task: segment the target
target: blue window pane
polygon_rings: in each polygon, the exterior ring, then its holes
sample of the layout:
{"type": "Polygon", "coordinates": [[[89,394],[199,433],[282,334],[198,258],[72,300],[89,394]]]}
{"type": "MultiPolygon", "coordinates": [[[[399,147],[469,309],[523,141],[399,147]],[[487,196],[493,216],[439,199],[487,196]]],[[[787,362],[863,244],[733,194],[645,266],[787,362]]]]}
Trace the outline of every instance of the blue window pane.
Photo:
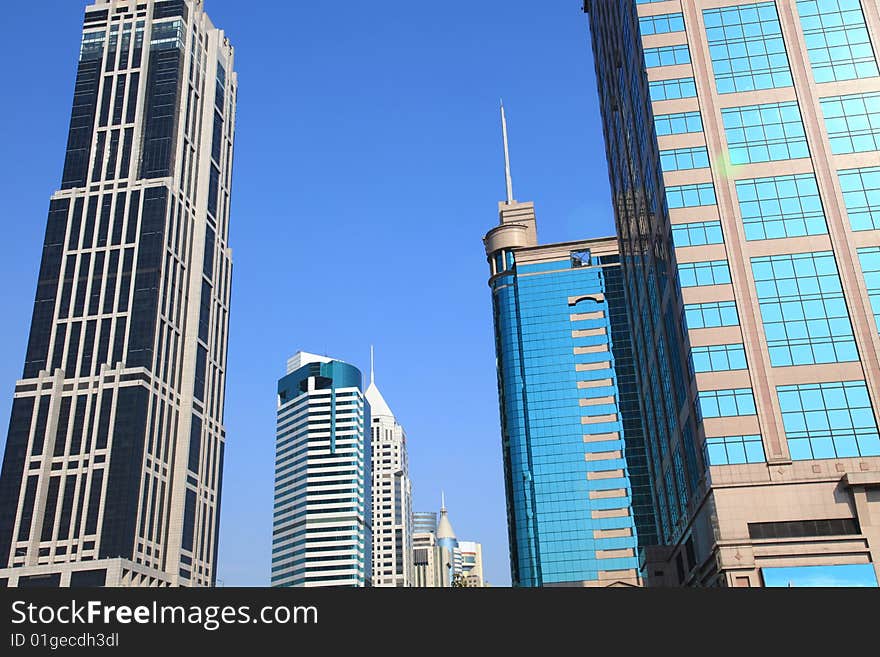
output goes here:
{"type": "Polygon", "coordinates": [[[715,9],[708,9],[703,12],[710,54],[712,60],[717,90],[721,94],[792,86],[792,79],[775,2],[760,3],[715,9]]]}
{"type": "Polygon", "coordinates": [[[709,157],[707,147],[701,147],[685,148],[660,151],[661,166],[664,172],[680,170],[685,170],[709,167],[709,157]]]}
{"type": "Polygon", "coordinates": [[[687,44],[649,48],[644,48],[644,54],[646,67],[649,68],[664,66],[687,64],[691,62],[690,53],[687,44]]]}
{"type": "Polygon", "coordinates": [[[730,108],[722,110],[722,116],[729,149],[730,161],[735,165],[809,157],[809,153],[805,133],[798,106],[794,100],[788,102],[730,108]]]}
{"type": "Polygon", "coordinates": [[[641,35],[647,35],[658,34],[682,31],[685,29],[683,14],[681,12],[651,16],[641,17],[639,20],[641,35]]]}
{"type": "Polygon", "coordinates": [[[693,347],[692,354],[695,372],[726,371],[743,369],[747,368],[745,352],[743,344],[731,344],[727,345],[716,345],[693,347]]]}
{"type": "Polygon", "coordinates": [[[726,326],[734,326],[739,324],[738,315],[734,301],[727,301],[698,304],[685,304],[685,317],[688,329],[711,328],[726,326]]]}
{"type": "Polygon", "coordinates": [[[864,381],[849,381],[815,384],[806,384],[778,387],[777,392],[782,412],[785,431],[792,459],[797,460],[867,456],[880,453],[880,439],[864,381]]]}
{"type": "Polygon", "coordinates": [[[696,85],[693,77],[653,81],[649,83],[649,93],[652,101],[657,101],[696,97],[696,85]]]}
{"type": "Polygon", "coordinates": [[[711,261],[688,263],[680,264],[678,268],[681,287],[692,287],[722,284],[729,284],[731,281],[729,267],[727,261],[722,260],[718,261],[711,261]]]}
{"type": "Polygon", "coordinates": [[[745,233],[747,240],[775,239],[811,235],[828,234],[824,211],[815,177],[812,173],[737,181],[736,186],[745,233]]]}
{"type": "Polygon", "coordinates": [[[703,132],[703,126],[700,112],[694,111],[695,112],[676,113],[659,115],[655,115],[654,119],[657,136],[703,132]]]}
{"type": "Polygon", "coordinates": [[[738,389],[703,391],[699,391],[699,402],[702,409],[703,417],[710,418],[752,415],[756,414],[756,409],[752,390],[748,388],[738,389]]]}
{"type": "Polygon", "coordinates": [[[880,92],[873,92],[823,98],[820,101],[833,154],[844,154],[880,150],[880,92]]]}
{"type": "Polygon", "coordinates": [[[672,230],[674,243],[677,248],[681,247],[723,243],[723,236],[720,221],[708,221],[706,222],[696,222],[684,224],[673,225],[672,230]]]}
{"type": "Polygon", "coordinates": [[[810,364],[857,361],[858,355],[833,252],[817,252],[752,258],[752,268],[772,365],[775,367],[810,364]]]}
{"type": "Polygon", "coordinates": [[[798,0],[797,6],[814,77],[817,83],[873,77],[878,76],[878,68],[861,6],[858,0],[798,0]]]}
{"type": "Polygon", "coordinates": [[[666,187],[667,202],[670,209],[713,205],[717,203],[714,187],[711,183],[698,184],[666,187]]]}
{"type": "Polygon", "coordinates": [[[875,320],[876,327],[880,330],[880,247],[866,247],[858,249],[859,258],[868,294],[875,320]]]}
{"type": "Polygon", "coordinates": [[[855,231],[870,230],[880,228],[880,166],[837,171],[851,227],[855,231]]]}

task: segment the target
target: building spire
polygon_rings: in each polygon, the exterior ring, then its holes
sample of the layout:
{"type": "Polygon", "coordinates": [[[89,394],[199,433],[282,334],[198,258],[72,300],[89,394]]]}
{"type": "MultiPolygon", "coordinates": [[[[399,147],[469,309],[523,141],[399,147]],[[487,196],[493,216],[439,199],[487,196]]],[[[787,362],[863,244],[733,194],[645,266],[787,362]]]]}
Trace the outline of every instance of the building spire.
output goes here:
{"type": "Polygon", "coordinates": [[[445,491],[441,491],[441,512],[445,512],[446,511],[445,498],[445,491]]]}
{"type": "Polygon", "coordinates": [[[370,383],[373,384],[375,379],[374,374],[374,348],[371,344],[370,351],[371,355],[370,356],[370,383]]]}
{"type": "Polygon", "coordinates": [[[509,145],[507,124],[505,111],[502,98],[501,103],[501,112],[502,130],[504,151],[505,165],[507,200],[507,204],[510,205],[514,202],[509,150],[509,145]]]}

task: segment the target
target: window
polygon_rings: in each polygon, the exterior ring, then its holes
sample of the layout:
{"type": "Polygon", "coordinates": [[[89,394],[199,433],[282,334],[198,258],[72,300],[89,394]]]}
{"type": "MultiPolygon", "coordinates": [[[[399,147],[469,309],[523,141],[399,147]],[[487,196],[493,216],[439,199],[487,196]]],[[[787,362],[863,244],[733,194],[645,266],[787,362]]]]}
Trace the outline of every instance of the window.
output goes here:
{"type": "Polygon", "coordinates": [[[716,205],[716,197],[713,183],[702,183],[698,184],[666,187],[666,192],[668,207],[671,209],[712,205],[716,205]]]}
{"type": "Polygon", "coordinates": [[[684,148],[660,151],[660,156],[661,166],[664,172],[680,170],[686,170],[709,167],[709,158],[707,149],[704,145],[700,147],[684,148]]]}
{"type": "Polygon", "coordinates": [[[692,352],[695,372],[708,372],[738,370],[747,369],[746,357],[743,344],[729,344],[725,345],[717,345],[693,347],[692,352]]]}
{"type": "Polygon", "coordinates": [[[814,174],[803,174],[737,181],[736,186],[745,233],[747,240],[774,239],[809,235],[828,234],[823,207],[814,174]]]}
{"type": "Polygon", "coordinates": [[[756,415],[756,410],[753,393],[750,388],[737,389],[704,391],[699,391],[699,401],[704,418],[713,418],[752,415],[756,415]]]}
{"type": "Polygon", "coordinates": [[[651,16],[640,17],[639,22],[642,36],[675,32],[684,31],[685,27],[683,13],[671,13],[666,14],[651,16]]]}
{"type": "Polygon", "coordinates": [[[815,81],[819,83],[873,77],[878,76],[878,68],[859,0],[798,0],[797,6],[815,81]]]}
{"type": "Polygon", "coordinates": [[[832,519],[754,523],[748,523],[749,536],[753,539],[767,539],[790,538],[850,535],[860,534],[860,527],[858,521],[854,518],[837,518],[832,519]]]}
{"type": "Polygon", "coordinates": [[[731,163],[735,165],[809,157],[809,151],[797,101],[730,108],[721,111],[727,139],[731,163]]]}
{"type": "Polygon", "coordinates": [[[793,460],[874,456],[880,455],[880,439],[866,385],[863,381],[849,381],[827,383],[781,386],[777,389],[788,446],[793,460]]]}
{"type": "Polygon", "coordinates": [[[842,190],[844,199],[852,230],[857,231],[876,229],[880,228],[880,167],[862,168],[837,171],[842,190]]]}
{"type": "Polygon", "coordinates": [[[833,154],[842,154],[880,150],[880,92],[874,92],[824,98],[820,99],[833,154]]]}
{"type": "Polygon", "coordinates": [[[644,48],[645,63],[647,68],[651,68],[665,66],[687,64],[691,62],[689,49],[687,44],[648,48],[644,48]]]}
{"type": "Polygon", "coordinates": [[[722,94],[793,86],[793,84],[775,1],[704,10],[703,14],[718,94],[722,94]]]}
{"type": "Polygon", "coordinates": [[[738,315],[734,301],[717,302],[685,305],[685,316],[688,329],[711,328],[726,326],[735,326],[739,324],[738,315]]]}
{"type": "Polygon", "coordinates": [[[688,78],[684,78],[653,81],[649,83],[649,93],[652,101],[657,101],[686,98],[696,97],[696,88],[693,76],[688,78]]]}
{"type": "Polygon", "coordinates": [[[880,329],[880,247],[866,247],[858,249],[858,253],[865,282],[871,304],[876,326],[880,329]]]}
{"type": "Polygon", "coordinates": [[[706,439],[706,455],[708,463],[712,466],[745,464],[750,463],[762,463],[766,461],[761,435],[745,435],[741,436],[715,437],[706,439]]]}
{"type": "Polygon", "coordinates": [[[723,243],[723,236],[720,221],[712,221],[673,225],[672,230],[674,244],[677,248],[681,247],[694,246],[723,243]]]}
{"type": "Polygon", "coordinates": [[[803,253],[752,258],[752,267],[772,365],[776,367],[783,366],[856,361],[858,354],[833,252],[803,253]]]}
{"type": "Polygon", "coordinates": [[[694,133],[703,131],[703,126],[700,111],[655,115],[654,119],[656,132],[657,136],[664,136],[668,135],[694,133]]]}
{"type": "Polygon", "coordinates": [[[681,288],[715,285],[720,284],[727,284],[731,282],[729,267],[727,260],[718,260],[679,264],[678,268],[681,288]]]}

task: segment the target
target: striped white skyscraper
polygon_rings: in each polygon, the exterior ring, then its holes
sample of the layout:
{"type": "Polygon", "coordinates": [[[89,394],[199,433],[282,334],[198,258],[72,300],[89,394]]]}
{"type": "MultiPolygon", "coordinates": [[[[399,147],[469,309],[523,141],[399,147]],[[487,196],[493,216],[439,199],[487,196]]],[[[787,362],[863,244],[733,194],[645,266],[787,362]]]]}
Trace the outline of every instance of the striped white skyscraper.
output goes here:
{"type": "Polygon", "coordinates": [[[406,435],[376,385],[371,352],[371,380],[365,396],[371,408],[373,509],[373,585],[385,587],[412,587],[413,550],[412,545],[412,486],[409,476],[406,435]]]}
{"type": "Polygon", "coordinates": [[[361,372],[351,364],[299,351],[288,363],[288,374],[279,381],[275,473],[275,493],[271,584],[280,587],[370,587],[372,542],[371,519],[370,439],[368,431],[371,411],[363,393],[361,372]]]}

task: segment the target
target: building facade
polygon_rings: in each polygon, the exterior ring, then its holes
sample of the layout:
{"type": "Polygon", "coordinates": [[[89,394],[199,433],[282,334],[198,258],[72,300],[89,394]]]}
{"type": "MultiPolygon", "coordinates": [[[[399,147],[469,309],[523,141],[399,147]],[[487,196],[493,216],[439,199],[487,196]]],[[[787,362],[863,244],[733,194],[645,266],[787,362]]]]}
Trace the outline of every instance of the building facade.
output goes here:
{"type": "Polygon", "coordinates": [[[413,574],[412,587],[423,588],[439,588],[444,587],[447,580],[440,566],[442,558],[437,544],[435,532],[418,532],[413,535],[413,574]]]}
{"type": "Polygon", "coordinates": [[[827,581],[855,572],[866,583],[876,585],[880,566],[880,346],[877,273],[880,269],[880,82],[877,63],[880,11],[873,0],[637,0],[587,2],[630,314],[643,393],[660,547],[645,552],[644,569],[650,583],[732,586],[773,585],[782,573],[821,572],[827,581]],[[687,368],[671,362],[660,381],[671,380],[672,413],[662,418],[663,398],[650,394],[660,348],[692,354],[687,368]],[[666,336],[655,335],[665,321],[666,336]]]}
{"type": "Polygon", "coordinates": [[[490,266],[493,305],[512,578],[513,586],[602,586],[618,581],[639,584],[638,546],[656,542],[644,443],[617,242],[612,238],[538,246],[534,204],[515,202],[510,181],[506,121],[502,114],[509,198],[499,205],[500,223],[483,238],[490,266]]]}
{"type": "Polygon", "coordinates": [[[279,380],[275,470],[275,489],[271,583],[275,587],[362,587],[371,585],[372,568],[370,407],[364,396],[361,371],[348,363],[299,351],[288,363],[288,374],[279,380]]]}
{"type": "Polygon", "coordinates": [[[483,571],[482,544],[474,541],[459,541],[459,552],[461,556],[461,576],[468,587],[475,588],[485,587],[485,583],[483,571]]]}
{"type": "Polygon", "coordinates": [[[372,584],[377,587],[408,587],[412,586],[413,552],[413,532],[412,487],[409,475],[406,435],[375,383],[374,371],[371,365],[371,381],[365,395],[371,409],[372,467],[372,513],[373,547],[372,584]]]}
{"type": "Polygon", "coordinates": [[[233,49],[222,31],[214,27],[199,0],[100,0],[86,9],[71,120],[60,190],[52,195],[23,375],[16,387],[0,484],[0,580],[11,586],[208,586],[215,583],[225,435],[223,422],[231,269],[228,228],[237,87],[233,49]]]}

